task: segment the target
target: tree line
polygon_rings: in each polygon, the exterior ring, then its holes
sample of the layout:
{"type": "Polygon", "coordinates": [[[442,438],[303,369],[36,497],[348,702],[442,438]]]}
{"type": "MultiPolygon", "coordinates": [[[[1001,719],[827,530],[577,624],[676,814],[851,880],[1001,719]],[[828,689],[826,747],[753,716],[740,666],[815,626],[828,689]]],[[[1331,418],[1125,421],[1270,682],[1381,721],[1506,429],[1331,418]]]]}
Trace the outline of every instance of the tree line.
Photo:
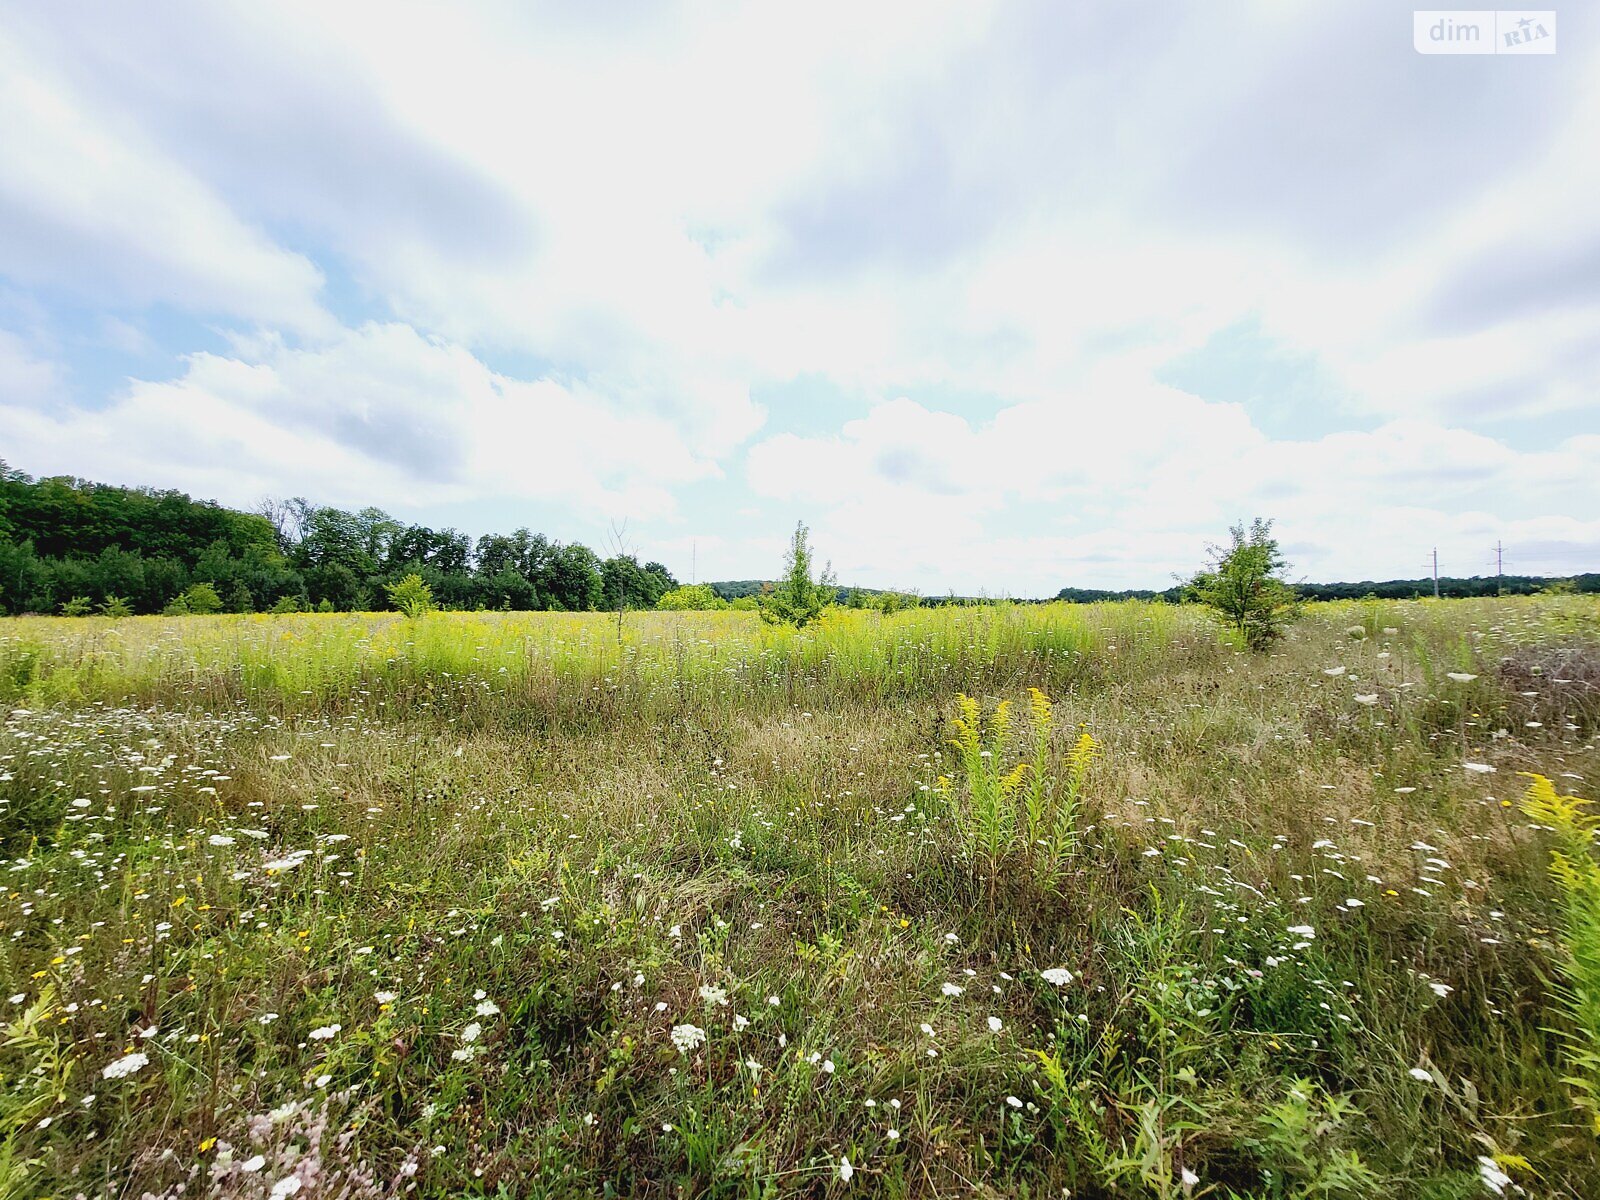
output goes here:
{"type": "Polygon", "coordinates": [[[403,523],[376,507],[352,511],[312,504],[303,499],[265,502],[257,512],[241,512],[173,490],[116,487],[67,477],[34,479],[0,462],[0,611],[7,613],[88,613],[360,611],[389,607],[388,587],[414,574],[426,582],[436,603],[445,608],[582,611],[651,608],[678,583],[664,566],[622,552],[603,557],[583,544],[559,542],[525,529],[473,539],[462,532],[403,523]]]}
{"type": "MultiPolygon", "coordinates": [[[[1464,598],[1500,595],[1527,595],[1563,591],[1586,593],[1600,592],[1600,573],[1587,573],[1566,577],[1520,575],[1457,577],[1439,577],[1439,595],[1443,598],[1464,598]]],[[[1322,583],[1297,582],[1292,586],[1301,600],[1380,599],[1412,599],[1434,596],[1434,581],[1431,576],[1417,579],[1322,583]]],[[[1189,583],[1158,591],[1144,589],[1108,590],[1067,587],[1061,588],[1054,599],[1075,603],[1090,603],[1131,599],[1156,600],[1177,603],[1189,598],[1189,583]]]]}

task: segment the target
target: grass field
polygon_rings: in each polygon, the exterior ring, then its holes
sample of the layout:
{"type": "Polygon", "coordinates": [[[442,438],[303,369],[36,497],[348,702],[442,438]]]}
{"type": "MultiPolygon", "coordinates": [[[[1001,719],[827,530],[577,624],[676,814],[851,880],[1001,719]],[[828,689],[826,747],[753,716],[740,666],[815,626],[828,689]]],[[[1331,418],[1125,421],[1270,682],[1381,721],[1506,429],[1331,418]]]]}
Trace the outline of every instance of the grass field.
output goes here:
{"type": "Polygon", "coordinates": [[[753,614],[473,614],[18,620],[0,621],[0,1021],[0,1196],[720,1196],[839,1195],[1425,1197],[1600,1195],[1595,1115],[1583,1107],[1582,1015],[1572,1004],[1566,893],[1550,873],[1552,837],[1519,809],[1530,771],[1587,796],[1600,770],[1600,603],[1590,596],[1314,606],[1271,655],[1238,653],[1197,610],[1135,603],[837,612],[804,633],[761,627],[753,614]]]}

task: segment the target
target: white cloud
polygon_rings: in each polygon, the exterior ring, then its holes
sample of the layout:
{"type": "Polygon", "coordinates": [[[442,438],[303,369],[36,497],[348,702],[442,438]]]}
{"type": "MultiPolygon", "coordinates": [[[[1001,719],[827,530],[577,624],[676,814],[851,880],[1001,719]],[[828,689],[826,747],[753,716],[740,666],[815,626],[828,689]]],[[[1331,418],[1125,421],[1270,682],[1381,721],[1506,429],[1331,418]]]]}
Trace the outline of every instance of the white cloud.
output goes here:
{"type": "Polygon", "coordinates": [[[20,404],[41,405],[56,399],[61,389],[60,369],[53,363],[38,357],[23,339],[5,329],[0,329],[0,396],[20,404]]]}
{"type": "Polygon", "coordinates": [[[882,404],[832,437],[779,435],[757,442],[748,455],[749,485],[759,493],[817,510],[817,543],[852,580],[980,591],[1002,580],[1020,594],[1039,594],[1073,581],[1081,586],[1163,586],[1173,570],[1198,564],[1205,544],[1235,521],[1256,514],[1277,516],[1284,540],[1300,547],[1297,566],[1314,578],[1413,577],[1433,544],[1464,574],[1482,573],[1483,550],[1498,536],[1533,548],[1521,571],[1572,571],[1600,558],[1600,523],[1562,515],[1600,511],[1600,437],[1573,437],[1548,451],[1519,452],[1485,435],[1414,419],[1303,441],[1272,441],[1255,428],[1237,405],[1208,403],[1171,388],[1106,383],[1101,390],[1012,406],[982,424],[935,412],[905,398],[882,404]]]}
{"type": "Polygon", "coordinates": [[[144,354],[149,306],[220,324],[228,355],[191,354],[181,376],[134,383],[101,411],[44,412],[57,370],[0,342],[0,380],[10,377],[7,452],[26,467],[170,484],[245,501],[266,490],[397,506],[533,499],[600,514],[672,513],[677,505],[728,573],[770,571],[776,544],[726,527],[791,508],[814,512],[843,572],[862,581],[1028,592],[1074,583],[1159,584],[1241,514],[1277,512],[1308,573],[1414,574],[1433,539],[1464,556],[1491,531],[1526,538],[1555,570],[1596,552],[1592,512],[1600,377],[1600,224],[1587,200],[1600,182],[1600,75],[1581,43],[1549,61],[1431,61],[1416,55],[1384,6],[1191,5],[1149,16],[1122,7],[967,3],[583,6],[310,4],[181,7],[158,15],[113,8],[91,26],[49,8],[20,11],[0,44],[0,272],[27,288],[89,301],[98,344],[144,354]],[[1159,384],[1164,367],[1244,325],[1315,372],[1297,410],[1268,423],[1258,408],[1159,384]],[[831,424],[751,397],[803,376],[859,407],[831,424]],[[1569,426],[1565,441],[1511,429],[1510,416],[1569,426]]]}
{"type": "Polygon", "coordinates": [[[250,504],[264,494],[302,493],[330,503],[414,506],[500,497],[536,500],[593,516],[672,515],[674,487],[715,476],[717,470],[670,421],[625,412],[605,396],[550,380],[522,381],[492,372],[461,346],[423,336],[407,325],[371,323],[312,348],[292,348],[275,338],[241,339],[236,357],[194,354],[180,378],[165,382],[137,381],[103,410],[68,409],[52,415],[22,406],[1,407],[16,462],[37,473],[69,472],[112,481],[157,481],[237,504],[250,504]]]}
{"type": "Polygon", "coordinates": [[[0,159],[0,271],[21,283],[67,289],[103,305],[164,303],[195,312],[225,314],[305,332],[326,330],[331,323],[315,299],[323,278],[311,261],[276,246],[265,234],[239,220],[217,196],[183,164],[157,153],[141,136],[136,120],[91,109],[18,43],[0,32],[0,127],[6,131],[7,151],[0,159]]]}

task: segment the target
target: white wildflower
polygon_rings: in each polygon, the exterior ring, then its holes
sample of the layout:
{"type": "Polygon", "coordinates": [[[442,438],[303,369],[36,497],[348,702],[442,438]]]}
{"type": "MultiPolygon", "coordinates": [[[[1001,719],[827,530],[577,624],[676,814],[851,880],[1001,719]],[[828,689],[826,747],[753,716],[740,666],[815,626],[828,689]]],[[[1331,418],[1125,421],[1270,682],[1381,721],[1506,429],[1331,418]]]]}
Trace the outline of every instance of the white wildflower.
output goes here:
{"type": "Polygon", "coordinates": [[[1512,1183],[1510,1175],[1501,1168],[1494,1158],[1487,1156],[1479,1156],[1478,1161],[1481,1180],[1486,1188],[1496,1195],[1502,1195],[1508,1185],[1512,1183]]]}
{"type": "Polygon", "coordinates": [[[148,1056],[140,1051],[125,1055],[103,1067],[102,1076],[107,1079],[119,1079],[136,1073],[145,1067],[150,1062],[148,1056]]]}
{"type": "Polygon", "coordinates": [[[692,1024],[674,1025],[670,1033],[671,1041],[680,1052],[687,1055],[704,1043],[707,1035],[705,1030],[692,1024]]]}

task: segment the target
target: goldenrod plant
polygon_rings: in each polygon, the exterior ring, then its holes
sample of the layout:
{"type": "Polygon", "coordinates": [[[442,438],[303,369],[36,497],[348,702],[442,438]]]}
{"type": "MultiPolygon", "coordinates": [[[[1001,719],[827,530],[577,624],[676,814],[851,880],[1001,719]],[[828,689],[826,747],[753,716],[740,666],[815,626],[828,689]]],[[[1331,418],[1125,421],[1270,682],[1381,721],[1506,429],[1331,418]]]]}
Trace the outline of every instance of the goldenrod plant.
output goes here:
{"type": "Polygon", "coordinates": [[[1005,766],[1014,736],[1011,701],[1000,700],[986,717],[978,700],[964,694],[956,696],[952,743],[965,785],[963,794],[954,795],[950,778],[941,779],[941,789],[956,800],[955,817],[992,868],[1005,854],[1017,853],[1037,859],[1048,877],[1070,857],[1076,845],[1078,808],[1082,790],[1099,747],[1087,730],[1080,730],[1058,775],[1051,758],[1054,729],[1052,703],[1043,689],[1029,688],[1028,720],[1031,743],[1028,756],[1005,766]]]}
{"type": "Polygon", "coordinates": [[[1524,773],[1531,781],[1522,802],[1521,811],[1549,832],[1555,844],[1550,851],[1550,874],[1556,883],[1563,903],[1559,921],[1565,952],[1558,965],[1564,981],[1557,996],[1571,1023],[1565,1032],[1571,1084],[1578,1104],[1588,1113],[1596,1134],[1600,1136],[1600,861],[1596,857],[1596,835],[1600,828],[1600,817],[1589,809],[1590,802],[1575,795],[1560,795],[1551,780],[1538,773],[1524,773]]]}

